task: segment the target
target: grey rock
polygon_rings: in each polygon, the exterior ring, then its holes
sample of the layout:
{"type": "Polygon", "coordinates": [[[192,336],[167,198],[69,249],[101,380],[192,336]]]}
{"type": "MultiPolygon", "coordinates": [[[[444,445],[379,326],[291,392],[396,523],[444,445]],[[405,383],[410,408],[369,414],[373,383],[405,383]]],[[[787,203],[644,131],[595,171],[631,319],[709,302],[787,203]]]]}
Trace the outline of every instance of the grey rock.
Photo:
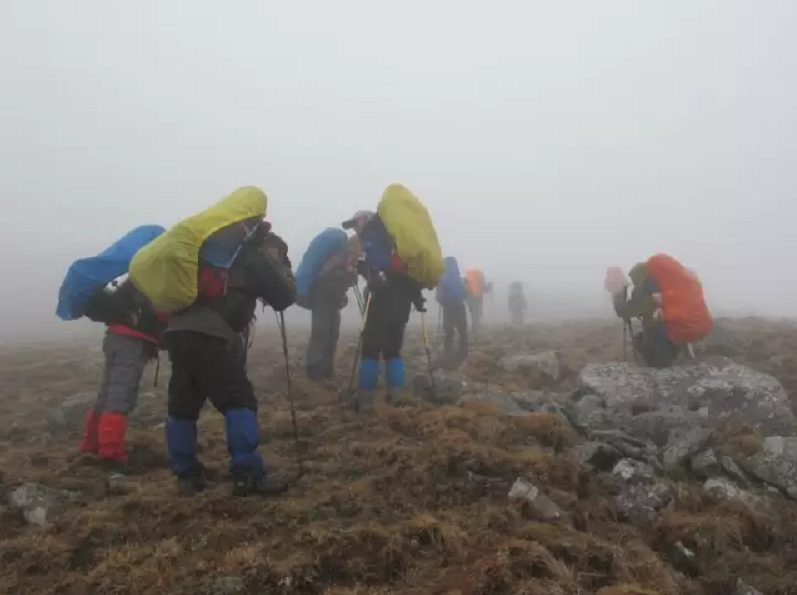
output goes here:
{"type": "Polygon", "coordinates": [[[533,372],[540,373],[554,381],[558,381],[561,376],[561,368],[558,356],[554,351],[547,351],[542,353],[530,354],[519,354],[502,358],[500,363],[504,370],[511,373],[518,372],[533,372]]]}
{"type": "Polygon", "coordinates": [[[601,471],[607,472],[613,469],[618,462],[623,458],[623,454],[614,447],[606,443],[589,441],[581,444],[574,448],[572,452],[577,460],[584,464],[592,466],[601,471]]]}
{"type": "Polygon", "coordinates": [[[107,479],[107,487],[109,492],[115,494],[123,494],[128,493],[131,489],[130,483],[128,477],[121,473],[111,473],[107,479]]]}
{"type": "Polygon", "coordinates": [[[603,399],[595,395],[587,394],[581,398],[571,406],[571,416],[575,424],[582,428],[589,427],[594,424],[589,423],[590,417],[605,411],[603,399]]]}
{"type": "Polygon", "coordinates": [[[655,481],[656,474],[653,468],[647,464],[636,460],[628,459],[621,459],[612,470],[612,475],[614,479],[624,484],[650,483],[655,481]]]}
{"type": "Polygon", "coordinates": [[[665,469],[673,469],[682,465],[706,446],[713,436],[713,432],[709,429],[701,427],[695,427],[690,429],[683,429],[677,428],[672,430],[668,443],[663,452],[663,461],[665,469]]]}
{"type": "Polygon", "coordinates": [[[80,494],[63,490],[57,490],[45,487],[35,483],[25,483],[12,491],[8,496],[8,502],[11,507],[21,512],[28,523],[43,527],[49,526],[55,517],[63,508],[65,504],[76,499],[80,494]]]}
{"type": "Polygon", "coordinates": [[[727,479],[723,478],[711,478],[704,483],[703,487],[711,496],[720,501],[725,501],[733,499],[739,499],[745,501],[749,500],[750,494],[727,479]]]}
{"type": "Polygon", "coordinates": [[[82,426],[84,417],[89,408],[93,406],[97,397],[96,392],[83,392],[75,395],[65,401],[59,406],[52,410],[48,418],[48,426],[51,432],[79,430],[82,426]]]}
{"type": "Polygon", "coordinates": [[[738,579],[735,589],[731,595],[763,595],[763,593],[745,582],[741,579],[738,579]]]}
{"type": "Polygon", "coordinates": [[[762,481],[782,490],[793,499],[797,499],[797,438],[777,436],[772,436],[764,440],[761,452],[748,457],[737,456],[736,460],[741,468],[762,481]]]}
{"type": "Polygon", "coordinates": [[[745,487],[749,487],[751,483],[749,476],[734,460],[731,456],[723,455],[718,458],[723,471],[737,483],[745,487]]]}
{"type": "Polygon", "coordinates": [[[724,358],[716,358],[695,364],[660,370],[639,367],[626,363],[595,364],[586,366],[580,374],[579,381],[583,390],[603,398],[608,410],[629,412],[638,414],[678,405],[688,411],[698,411],[706,407],[709,418],[725,418],[762,428],[768,433],[792,433],[797,427],[794,417],[788,405],[787,394],[778,380],[769,375],[758,372],[724,358]]]}
{"type": "Polygon", "coordinates": [[[615,414],[613,418],[618,420],[617,427],[623,428],[626,432],[634,437],[651,441],[659,447],[666,447],[670,442],[674,431],[684,433],[694,428],[705,425],[705,419],[693,412],[688,411],[680,406],[668,406],[659,410],[633,415],[627,418],[615,414]]]}
{"type": "Polygon", "coordinates": [[[668,505],[673,499],[673,490],[666,484],[659,482],[655,482],[649,485],[645,484],[629,485],[618,495],[614,499],[614,503],[621,518],[638,527],[647,527],[656,520],[660,511],[668,505]]]}
{"type": "Polygon", "coordinates": [[[594,441],[603,442],[609,444],[621,452],[625,457],[645,461],[657,471],[661,470],[661,466],[657,459],[657,447],[653,444],[633,437],[619,430],[595,430],[589,432],[589,438],[594,441]]]}
{"type": "Polygon", "coordinates": [[[521,499],[529,502],[544,520],[557,521],[567,520],[567,515],[539,488],[531,482],[522,478],[518,478],[510,489],[508,495],[509,499],[521,499]]]}
{"type": "Polygon", "coordinates": [[[691,472],[699,478],[705,479],[722,474],[723,469],[715,451],[710,448],[698,454],[691,459],[690,464],[691,472]]]}

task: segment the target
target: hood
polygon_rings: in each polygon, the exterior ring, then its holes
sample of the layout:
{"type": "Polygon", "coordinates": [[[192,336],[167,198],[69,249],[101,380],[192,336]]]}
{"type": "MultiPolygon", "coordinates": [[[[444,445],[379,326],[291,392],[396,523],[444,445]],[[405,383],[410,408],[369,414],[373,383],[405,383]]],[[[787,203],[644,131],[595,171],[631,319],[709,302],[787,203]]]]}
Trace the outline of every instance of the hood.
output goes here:
{"type": "Polygon", "coordinates": [[[629,277],[635,287],[641,287],[649,277],[649,275],[644,263],[638,263],[633,266],[629,272],[629,277]]]}
{"type": "Polygon", "coordinates": [[[444,276],[447,277],[454,276],[458,278],[460,277],[458,263],[455,257],[446,257],[444,260],[445,269],[444,276]]]}

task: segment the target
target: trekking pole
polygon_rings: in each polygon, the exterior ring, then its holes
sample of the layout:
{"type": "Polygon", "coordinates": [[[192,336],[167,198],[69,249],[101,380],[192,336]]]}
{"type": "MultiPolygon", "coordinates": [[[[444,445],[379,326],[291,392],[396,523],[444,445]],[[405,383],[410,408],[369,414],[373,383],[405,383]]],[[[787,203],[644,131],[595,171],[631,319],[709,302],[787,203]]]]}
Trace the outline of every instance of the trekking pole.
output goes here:
{"type": "MultiPolygon", "coordinates": [[[[440,342],[440,338],[442,322],[442,306],[438,304],[438,312],[436,333],[435,342],[435,350],[439,349],[440,342]]],[[[426,335],[425,325],[424,327],[424,335],[426,335]]]]}
{"type": "Polygon", "coordinates": [[[628,330],[627,326],[623,323],[623,361],[626,362],[627,360],[627,350],[628,334],[628,330]]]}
{"type": "Polygon", "coordinates": [[[353,287],[359,310],[362,318],[364,315],[364,300],[358,284],[355,284],[353,287]]]}
{"type": "Polygon", "coordinates": [[[154,378],[154,388],[158,387],[159,374],[160,370],[161,359],[160,361],[160,354],[159,351],[156,360],[156,366],[154,378]]]}
{"type": "Polygon", "coordinates": [[[372,293],[369,291],[363,312],[363,323],[359,338],[353,366],[351,372],[347,395],[350,397],[354,394],[354,381],[357,368],[362,347],[364,334],[370,309],[370,306],[372,298],[372,293]]]}
{"type": "Polygon", "coordinates": [[[291,418],[298,470],[295,479],[290,483],[295,483],[304,473],[304,462],[301,452],[297,420],[296,415],[289,363],[289,358],[287,336],[284,316],[284,312],[276,313],[278,325],[281,333],[283,354],[284,355],[287,391],[290,407],[291,418]]]}
{"type": "Polygon", "coordinates": [[[427,331],[427,326],[425,320],[425,313],[421,312],[423,338],[427,359],[430,381],[430,386],[431,396],[436,398],[437,394],[433,371],[432,360],[427,331]]]}

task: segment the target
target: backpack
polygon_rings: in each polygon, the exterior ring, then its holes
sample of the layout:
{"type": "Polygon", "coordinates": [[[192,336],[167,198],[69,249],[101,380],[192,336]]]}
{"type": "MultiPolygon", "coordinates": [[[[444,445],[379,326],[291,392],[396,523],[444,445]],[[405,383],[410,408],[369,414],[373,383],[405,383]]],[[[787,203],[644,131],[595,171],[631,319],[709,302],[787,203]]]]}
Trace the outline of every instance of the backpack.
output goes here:
{"type": "Polygon", "coordinates": [[[267,196],[259,188],[249,186],[239,188],[230,195],[204,211],[181,221],[136,254],[130,265],[130,280],[153,304],[159,312],[172,313],[190,306],[199,296],[200,270],[207,266],[212,267],[211,273],[221,277],[233,262],[244,242],[258,227],[249,225],[249,221],[261,221],[266,214],[267,196]],[[243,228],[235,246],[223,246],[232,250],[208,250],[199,258],[206,240],[219,231],[224,235],[226,229],[239,225],[244,226],[245,221],[249,227],[243,228]]]}
{"type": "Polygon", "coordinates": [[[477,269],[471,269],[466,272],[466,277],[467,289],[470,295],[476,298],[482,297],[484,290],[484,277],[482,272],[477,269]]]}
{"type": "Polygon", "coordinates": [[[324,230],[314,237],[305,252],[297,269],[295,277],[297,292],[297,298],[307,296],[324,264],[335,254],[347,251],[349,240],[347,233],[341,229],[330,227],[324,230]]]}
{"type": "Polygon", "coordinates": [[[662,294],[662,311],[666,334],[674,344],[681,345],[697,341],[707,336],[713,325],[713,321],[705,301],[701,283],[695,274],[684,267],[680,262],[665,254],[655,254],[644,264],[649,275],[656,281],[662,294]]]}
{"type": "Polygon", "coordinates": [[[406,266],[408,276],[428,289],[434,289],[438,284],[444,272],[445,268],[437,234],[427,210],[417,197],[407,188],[399,184],[391,184],[384,192],[377,208],[379,218],[393,241],[396,254],[406,266]]]}
{"type": "Polygon", "coordinates": [[[166,231],[163,227],[156,225],[146,225],[135,228],[98,255],[77,260],[70,265],[60,287],[56,315],[62,320],[76,320],[84,316],[96,322],[110,323],[119,322],[119,318],[129,308],[122,298],[129,296],[128,292],[121,292],[116,288],[121,284],[117,280],[128,274],[131,261],[139,250],[148,245],[166,231]]]}

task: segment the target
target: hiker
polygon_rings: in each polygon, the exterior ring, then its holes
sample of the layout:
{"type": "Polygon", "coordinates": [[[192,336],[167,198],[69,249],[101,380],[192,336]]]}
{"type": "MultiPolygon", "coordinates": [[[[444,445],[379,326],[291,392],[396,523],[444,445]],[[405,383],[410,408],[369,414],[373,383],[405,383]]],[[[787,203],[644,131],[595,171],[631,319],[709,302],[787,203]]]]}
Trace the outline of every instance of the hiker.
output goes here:
{"type": "Polygon", "coordinates": [[[465,278],[465,282],[467,290],[466,302],[470,314],[472,326],[474,334],[480,329],[483,312],[483,308],[484,294],[492,292],[492,283],[486,283],[482,271],[478,269],[469,269],[466,273],[465,278]]]}
{"type": "Polygon", "coordinates": [[[444,259],[445,271],[436,290],[436,299],[442,310],[444,337],[444,350],[441,362],[441,367],[451,370],[458,368],[467,358],[468,348],[468,332],[467,313],[465,301],[467,294],[465,284],[461,278],[457,261],[455,257],[448,257],[444,259]],[[459,337],[459,350],[454,353],[454,338],[455,330],[459,337]]]}
{"type": "MultiPolygon", "coordinates": [[[[656,254],[645,262],[637,263],[628,273],[634,289],[628,299],[628,287],[623,278],[621,284],[617,278],[611,279],[607,276],[606,286],[612,293],[615,312],[629,327],[633,318],[641,319],[642,330],[633,337],[634,348],[648,366],[656,368],[670,368],[683,347],[706,336],[711,329],[712,320],[704,299],[701,285],[698,278],[673,258],[664,254],[656,254]]],[[[615,269],[610,271],[617,277],[615,269]]]]}
{"type": "Polygon", "coordinates": [[[223,415],[234,495],[273,495],[283,492],[288,486],[268,472],[257,449],[259,444],[258,404],[246,370],[241,335],[253,319],[258,299],[280,312],[295,302],[295,289],[287,246],[263,220],[266,210],[266,196],[259,188],[243,187],[205,211],[178,224],[137,254],[131,265],[131,277],[158,307],[175,310],[166,333],[166,343],[172,365],[172,372],[168,390],[168,415],[165,426],[167,449],[180,494],[189,496],[201,492],[218,477],[198,460],[197,419],[207,399],[223,415]]]}
{"type": "Polygon", "coordinates": [[[147,362],[157,357],[161,338],[166,324],[163,316],[156,314],[152,305],[125,277],[129,270],[130,262],[136,252],[166,231],[159,225],[146,225],[135,228],[97,256],[80,259],[71,264],[60,288],[56,314],[64,321],[86,318],[106,325],[106,332],[103,339],[104,367],[96,402],[85,415],[78,451],[86,456],[85,462],[98,462],[113,475],[125,473],[128,456],[126,444],[127,418],[137,404],[140,382],[147,362]]]}
{"type": "Polygon", "coordinates": [[[328,228],[314,238],[304,255],[296,273],[297,305],[311,311],[311,334],[307,349],[306,368],[308,378],[313,382],[332,381],[334,376],[334,358],[339,336],[342,309],[348,304],[347,291],[358,281],[355,265],[361,253],[356,235],[349,239],[345,231],[338,228],[328,228]]]}
{"type": "Polygon", "coordinates": [[[508,306],[511,317],[511,322],[513,326],[522,326],[524,322],[525,313],[528,307],[527,301],[524,292],[523,284],[520,282],[512,282],[509,287],[508,306]]]}
{"type": "Polygon", "coordinates": [[[405,367],[401,353],[405,331],[413,304],[420,313],[425,313],[423,288],[435,288],[444,269],[436,233],[425,208],[407,188],[399,184],[391,184],[383,193],[376,213],[369,211],[359,211],[342,225],[343,229],[354,229],[361,242],[364,258],[357,263],[357,271],[367,282],[367,293],[358,378],[357,394],[352,403],[356,410],[372,405],[379,377],[379,358],[385,359],[387,394],[387,402],[393,402],[396,391],[404,386],[405,367]],[[414,254],[411,267],[401,255],[406,253],[414,254]]]}

